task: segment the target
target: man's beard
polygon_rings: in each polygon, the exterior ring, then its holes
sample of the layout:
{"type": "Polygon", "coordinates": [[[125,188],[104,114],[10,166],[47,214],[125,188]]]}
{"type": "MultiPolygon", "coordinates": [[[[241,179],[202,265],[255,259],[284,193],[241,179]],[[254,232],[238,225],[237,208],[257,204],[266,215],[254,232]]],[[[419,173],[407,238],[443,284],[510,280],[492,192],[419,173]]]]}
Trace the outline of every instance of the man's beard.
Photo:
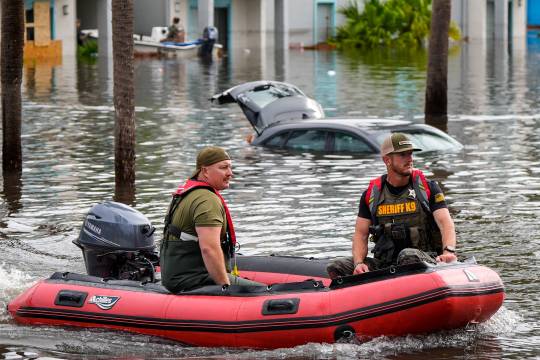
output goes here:
{"type": "Polygon", "coordinates": [[[411,166],[406,168],[407,169],[399,169],[399,170],[394,167],[394,172],[404,177],[409,176],[412,174],[412,164],[411,166]]]}

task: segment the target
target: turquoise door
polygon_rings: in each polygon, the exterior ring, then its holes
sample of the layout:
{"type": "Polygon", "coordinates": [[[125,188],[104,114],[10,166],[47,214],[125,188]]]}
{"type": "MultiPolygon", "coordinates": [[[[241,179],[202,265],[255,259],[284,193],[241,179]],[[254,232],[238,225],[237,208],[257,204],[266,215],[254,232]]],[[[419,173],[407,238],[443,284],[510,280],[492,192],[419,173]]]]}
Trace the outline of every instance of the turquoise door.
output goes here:
{"type": "Polygon", "coordinates": [[[323,43],[327,41],[330,36],[332,36],[333,6],[333,4],[325,3],[319,3],[317,6],[317,43],[323,43]]]}
{"type": "Polygon", "coordinates": [[[533,27],[540,27],[540,0],[528,0],[527,5],[528,6],[527,11],[527,20],[528,26],[533,27]]]}

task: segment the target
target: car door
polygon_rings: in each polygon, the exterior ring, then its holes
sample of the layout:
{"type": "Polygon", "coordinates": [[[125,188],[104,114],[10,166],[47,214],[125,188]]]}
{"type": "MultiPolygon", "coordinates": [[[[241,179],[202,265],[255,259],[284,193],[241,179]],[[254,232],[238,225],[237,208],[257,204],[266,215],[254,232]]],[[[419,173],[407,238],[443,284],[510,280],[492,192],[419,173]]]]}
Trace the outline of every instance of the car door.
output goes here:
{"type": "Polygon", "coordinates": [[[294,151],[321,152],[328,152],[328,132],[324,129],[299,129],[290,131],[282,146],[282,148],[294,151]]]}
{"type": "Polygon", "coordinates": [[[378,151],[371,143],[355,134],[343,131],[332,130],[328,132],[328,146],[329,152],[335,153],[356,154],[368,154],[375,153],[378,151]]]}

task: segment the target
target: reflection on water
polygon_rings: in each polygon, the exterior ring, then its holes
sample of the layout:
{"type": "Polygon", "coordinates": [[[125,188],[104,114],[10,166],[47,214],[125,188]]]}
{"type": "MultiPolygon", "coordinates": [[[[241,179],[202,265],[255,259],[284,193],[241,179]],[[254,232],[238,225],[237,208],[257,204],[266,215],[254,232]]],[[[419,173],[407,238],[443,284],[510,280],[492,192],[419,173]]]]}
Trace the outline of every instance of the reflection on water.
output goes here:
{"type": "Polygon", "coordinates": [[[13,173],[3,173],[3,186],[2,195],[5,200],[7,209],[7,214],[8,216],[13,213],[17,213],[22,207],[21,201],[22,183],[21,178],[22,174],[18,172],[13,173]]]}
{"type": "MultiPolygon", "coordinates": [[[[243,254],[277,253],[319,257],[348,255],[360,195],[370,179],[385,171],[378,156],[361,157],[296,154],[252,147],[243,140],[253,131],[236,106],[214,106],[207,100],[214,94],[242,82],[265,78],[290,81],[321,102],[329,116],[406,118],[422,122],[426,64],[426,53],[386,51],[348,54],[331,52],[289,51],[275,57],[269,49],[236,52],[211,64],[177,59],[136,61],[137,180],[131,201],[159,230],[173,190],[193,170],[195,155],[201,147],[212,144],[226,147],[232,156],[235,176],[231,189],[224,193],[231,206],[243,254]]],[[[456,223],[460,251],[475,255],[479,261],[501,273],[507,289],[506,307],[474,335],[464,331],[400,339],[376,339],[363,344],[307,345],[292,349],[264,352],[227,350],[227,358],[267,357],[326,358],[358,357],[403,359],[424,357],[452,359],[471,358],[535,358],[539,342],[538,331],[540,231],[540,118],[539,109],[540,48],[517,43],[510,47],[470,44],[449,53],[448,132],[466,146],[457,154],[419,154],[415,165],[441,183],[456,223]]],[[[38,279],[58,270],[85,272],[80,252],[71,242],[78,234],[84,215],[95,203],[115,198],[113,146],[114,112],[112,104],[112,68],[110,62],[78,63],[73,59],[64,59],[62,64],[45,66],[33,64],[25,65],[23,87],[23,144],[24,168],[20,180],[3,177],[0,216],[0,354],[30,352],[57,358],[79,358],[83,353],[96,357],[222,357],[223,349],[183,348],[160,339],[91,330],[22,327],[11,323],[3,305],[38,279]]]]}

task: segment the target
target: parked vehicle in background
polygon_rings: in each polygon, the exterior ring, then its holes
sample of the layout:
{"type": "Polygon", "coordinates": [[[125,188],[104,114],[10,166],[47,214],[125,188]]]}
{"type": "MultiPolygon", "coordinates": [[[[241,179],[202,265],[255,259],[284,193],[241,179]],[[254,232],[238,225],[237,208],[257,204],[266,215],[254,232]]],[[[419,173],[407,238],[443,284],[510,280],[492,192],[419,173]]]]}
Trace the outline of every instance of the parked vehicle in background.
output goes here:
{"type": "Polygon", "coordinates": [[[215,95],[210,99],[217,104],[237,103],[257,134],[251,139],[251,144],[271,148],[299,151],[332,153],[361,154],[379,153],[381,143],[392,132],[406,133],[424,151],[458,151],[463,147],[458,141],[440,130],[431,126],[403,120],[366,118],[326,118],[320,104],[307,96],[295,86],[287,83],[271,81],[256,81],[242,84],[215,95]]]}

